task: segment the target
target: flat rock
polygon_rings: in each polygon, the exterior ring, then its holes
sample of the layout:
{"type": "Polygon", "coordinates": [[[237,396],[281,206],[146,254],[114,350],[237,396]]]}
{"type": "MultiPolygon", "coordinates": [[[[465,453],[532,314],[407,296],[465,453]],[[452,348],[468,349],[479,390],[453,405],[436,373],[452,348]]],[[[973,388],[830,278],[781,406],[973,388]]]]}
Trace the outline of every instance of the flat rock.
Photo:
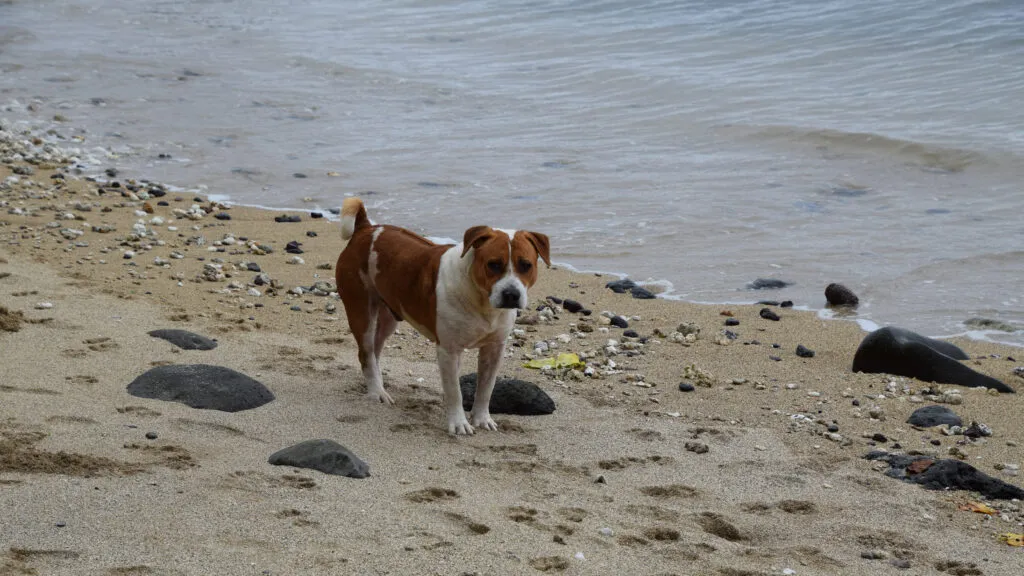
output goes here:
{"type": "Polygon", "coordinates": [[[873,451],[863,457],[869,460],[880,460],[889,462],[890,468],[885,475],[920,485],[927,490],[965,490],[977,492],[990,499],[1024,499],[1024,489],[988,475],[978,470],[969,464],[955,459],[934,460],[925,456],[911,456],[888,453],[884,451],[873,451]]]}
{"type": "Polygon", "coordinates": [[[633,298],[638,299],[655,299],[656,295],[648,289],[639,286],[635,286],[629,290],[633,298]]]}
{"type": "Polygon", "coordinates": [[[852,367],[853,372],[885,373],[916,378],[923,381],[953,384],[969,387],[982,387],[995,389],[1002,393],[1014,393],[1013,389],[998,380],[979,373],[960,362],[970,357],[954,344],[925,337],[905,329],[893,327],[885,327],[868,334],[856,351],[852,367]]]}
{"type": "Polygon", "coordinates": [[[636,287],[636,283],[626,277],[625,279],[613,281],[606,283],[606,288],[610,289],[614,292],[619,293],[625,293],[636,287]]]}
{"type": "Polygon", "coordinates": [[[928,405],[920,408],[914,411],[907,420],[907,423],[921,428],[928,428],[942,425],[957,426],[962,426],[962,420],[957,414],[946,406],[938,405],[928,405]]]}
{"type": "Polygon", "coordinates": [[[128,393],[137,397],[182,403],[193,408],[236,412],[256,408],[275,400],[274,394],[261,383],[245,375],[225,367],[200,364],[186,365],[171,365],[154,367],[132,381],[127,388],[128,393]]]}
{"type": "MultiPolygon", "coordinates": [[[[545,415],[553,413],[555,409],[555,402],[543,390],[534,384],[519,379],[499,377],[496,381],[489,408],[491,413],[498,414],[537,415],[545,415]]],[[[475,395],[477,380],[477,373],[471,373],[460,377],[460,384],[463,400],[463,406],[466,411],[471,410],[475,395]]]]}
{"type": "Polygon", "coordinates": [[[365,478],[370,476],[369,465],[345,447],[331,440],[322,439],[304,441],[274,453],[269,457],[268,462],[274,465],[283,465],[316,470],[329,474],[357,478],[365,478]]]}
{"type": "Polygon", "coordinates": [[[218,343],[211,339],[188,331],[177,329],[159,329],[148,333],[150,336],[163,339],[185,350],[211,350],[217,347],[218,343]]]}
{"type": "Polygon", "coordinates": [[[824,293],[827,301],[830,306],[839,306],[856,307],[859,303],[859,298],[848,288],[841,284],[835,283],[831,283],[825,289],[824,293]]]}

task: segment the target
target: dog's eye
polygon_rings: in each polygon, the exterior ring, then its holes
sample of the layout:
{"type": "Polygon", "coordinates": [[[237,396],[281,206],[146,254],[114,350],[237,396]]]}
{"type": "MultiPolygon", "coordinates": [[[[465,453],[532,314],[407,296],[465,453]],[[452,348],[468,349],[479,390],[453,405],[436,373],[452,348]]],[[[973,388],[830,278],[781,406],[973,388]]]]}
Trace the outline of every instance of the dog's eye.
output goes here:
{"type": "Polygon", "coordinates": [[[532,263],[527,260],[519,260],[517,267],[519,273],[524,274],[528,273],[532,267],[532,263]]]}
{"type": "Polygon", "coordinates": [[[497,274],[502,272],[504,268],[500,260],[491,260],[487,264],[488,271],[494,274],[497,274]]]}

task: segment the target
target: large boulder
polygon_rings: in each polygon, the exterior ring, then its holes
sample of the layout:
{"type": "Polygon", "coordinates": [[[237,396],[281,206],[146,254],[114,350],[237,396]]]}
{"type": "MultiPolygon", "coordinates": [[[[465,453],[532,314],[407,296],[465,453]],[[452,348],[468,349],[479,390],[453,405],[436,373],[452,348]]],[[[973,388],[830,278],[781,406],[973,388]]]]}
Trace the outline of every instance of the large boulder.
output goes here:
{"type": "MultiPolygon", "coordinates": [[[[555,409],[555,403],[544,391],[534,384],[526,381],[510,378],[497,378],[489,406],[490,412],[494,414],[545,415],[553,413],[555,409]]],[[[473,373],[460,376],[460,386],[462,393],[464,410],[471,410],[475,396],[477,381],[477,373],[473,373]]]]}
{"type": "Polygon", "coordinates": [[[977,372],[958,361],[969,359],[968,355],[953,344],[925,337],[905,329],[893,327],[885,327],[868,334],[861,343],[854,357],[852,368],[853,372],[884,373],[912,377],[923,381],[952,384],[970,387],[982,387],[995,389],[1002,393],[1014,393],[1013,389],[998,380],[977,372]]]}
{"type": "Polygon", "coordinates": [[[149,370],[132,381],[127,388],[128,393],[137,397],[182,403],[193,408],[236,412],[256,408],[274,400],[274,394],[261,383],[247,376],[229,368],[202,364],[158,366],[149,370]]]}
{"type": "Polygon", "coordinates": [[[304,441],[274,453],[269,457],[268,462],[274,465],[283,465],[317,470],[329,474],[357,478],[365,478],[370,476],[369,465],[345,447],[331,440],[322,439],[304,441]]]}

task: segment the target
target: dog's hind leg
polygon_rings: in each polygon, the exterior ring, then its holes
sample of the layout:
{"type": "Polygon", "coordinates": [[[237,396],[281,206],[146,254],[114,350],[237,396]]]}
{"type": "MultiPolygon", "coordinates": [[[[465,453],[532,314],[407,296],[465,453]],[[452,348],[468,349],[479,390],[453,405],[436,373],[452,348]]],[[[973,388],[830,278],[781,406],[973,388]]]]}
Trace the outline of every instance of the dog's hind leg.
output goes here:
{"type": "Polygon", "coordinates": [[[376,358],[379,364],[385,341],[394,333],[399,321],[388,307],[384,305],[379,305],[378,310],[374,346],[374,350],[376,358]]]}
{"type": "Polygon", "coordinates": [[[378,358],[378,349],[377,340],[380,311],[390,314],[375,295],[368,294],[365,290],[353,289],[342,292],[343,299],[350,327],[358,346],[358,355],[369,397],[383,403],[394,404],[393,400],[384,389],[378,358]]]}

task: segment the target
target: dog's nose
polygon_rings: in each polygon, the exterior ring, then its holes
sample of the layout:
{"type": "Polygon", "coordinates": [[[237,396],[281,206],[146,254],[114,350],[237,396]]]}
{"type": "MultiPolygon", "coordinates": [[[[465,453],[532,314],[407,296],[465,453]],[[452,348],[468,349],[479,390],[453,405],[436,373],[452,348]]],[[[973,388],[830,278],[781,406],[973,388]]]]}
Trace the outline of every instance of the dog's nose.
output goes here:
{"type": "Polygon", "coordinates": [[[520,291],[512,287],[505,287],[501,293],[501,308],[520,308],[520,291]]]}

